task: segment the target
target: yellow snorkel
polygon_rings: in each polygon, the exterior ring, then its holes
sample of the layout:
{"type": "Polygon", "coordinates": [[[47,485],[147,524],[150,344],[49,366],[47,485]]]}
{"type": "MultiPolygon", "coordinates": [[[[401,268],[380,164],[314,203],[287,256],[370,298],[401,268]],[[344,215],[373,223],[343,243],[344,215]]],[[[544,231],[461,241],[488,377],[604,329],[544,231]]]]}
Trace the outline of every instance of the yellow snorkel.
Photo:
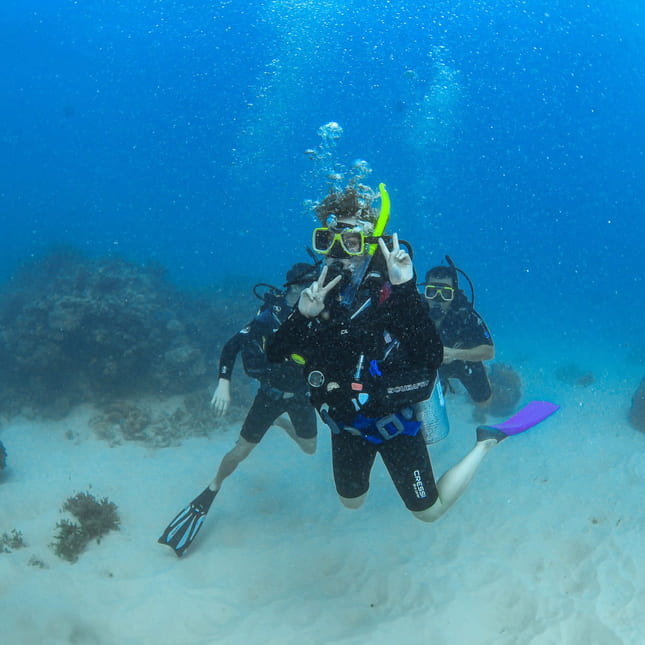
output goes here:
{"type": "MultiPolygon", "coordinates": [[[[390,199],[383,182],[379,184],[379,189],[381,197],[381,208],[379,216],[377,220],[373,234],[374,237],[378,237],[382,236],[389,221],[390,209],[390,199]]],[[[369,254],[373,255],[377,248],[377,244],[371,244],[370,247],[369,254]]]]}

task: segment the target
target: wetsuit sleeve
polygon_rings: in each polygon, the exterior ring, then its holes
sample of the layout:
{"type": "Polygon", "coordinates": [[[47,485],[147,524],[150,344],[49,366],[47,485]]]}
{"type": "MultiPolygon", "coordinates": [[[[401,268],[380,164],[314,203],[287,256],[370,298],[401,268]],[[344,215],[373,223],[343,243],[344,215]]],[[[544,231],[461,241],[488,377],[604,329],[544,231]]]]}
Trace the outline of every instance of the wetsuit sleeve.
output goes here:
{"type": "Polygon", "coordinates": [[[469,318],[469,325],[468,340],[473,344],[470,346],[487,345],[494,345],[492,336],[485,322],[479,313],[473,309],[472,314],[469,318]]]}
{"type": "Polygon", "coordinates": [[[463,307],[450,315],[444,323],[444,327],[446,331],[445,341],[447,346],[463,349],[470,349],[482,345],[493,345],[492,337],[482,317],[470,306],[468,308],[463,307]]]}
{"type": "Polygon", "coordinates": [[[308,333],[310,320],[304,316],[296,309],[287,318],[280,326],[273,335],[267,339],[265,351],[267,359],[271,362],[276,363],[282,362],[293,354],[303,350],[306,346],[309,334],[308,333]]]}
{"type": "Polygon", "coordinates": [[[219,363],[219,378],[230,380],[231,378],[235,362],[237,355],[241,350],[244,341],[245,335],[242,330],[228,340],[221,351],[219,363]]]}
{"type": "Polygon", "coordinates": [[[443,345],[434,324],[428,315],[425,307],[416,289],[416,280],[411,280],[406,283],[393,287],[389,305],[391,310],[392,327],[396,336],[405,347],[418,359],[420,363],[432,369],[438,369],[443,360],[443,345]]]}

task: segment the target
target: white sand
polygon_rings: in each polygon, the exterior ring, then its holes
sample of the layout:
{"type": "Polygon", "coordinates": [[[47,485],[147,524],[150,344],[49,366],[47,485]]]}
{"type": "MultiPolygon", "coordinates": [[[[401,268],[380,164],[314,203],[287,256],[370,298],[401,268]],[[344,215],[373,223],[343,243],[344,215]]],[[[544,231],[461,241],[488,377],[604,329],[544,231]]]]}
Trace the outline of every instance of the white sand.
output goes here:
{"type": "MultiPolygon", "coordinates": [[[[626,424],[626,408],[640,373],[612,381],[601,370],[593,387],[576,388],[544,380],[546,367],[522,374],[527,400],[548,397],[564,406],[556,415],[536,429],[500,444],[490,455],[462,500],[439,523],[425,526],[404,509],[382,465],[377,461],[368,502],[359,512],[346,511],[337,501],[331,478],[328,431],[321,429],[318,455],[307,457],[277,428],[272,429],[257,450],[223,486],[195,543],[182,560],[155,541],[172,516],[203,488],[237,435],[237,427],[209,439],[187,440],[181,447],[154,450],[130,443],[111,448],[93,437],[86,423],[91,410],[80,410],[62,423],[39,424],[16,420],[0,431],[9,453],[9,468],[0,479],[0,533],[15,528],[23,531],[27,548],[0,555],[0,642],[13,644],[254,644],[383,643],[584,645],[641,644],[645,633],[645,562],[643,547],[645,472],[645,436],[626,424]],[[119,506],[122,529],[91,545],[74,565],[59,559],[49,547],[64,499],[89,488],[98,497],[107,496],[119,506]],[[27,564],[33,555],[47,563],[45,570],[27,564]],[[67,429],[79,434],[76,440],[65,439],[67,429]]],[[[449,400],[452,431],[448,439],[430,449],[436,474],[440,474],[467,451],[475,438],[470,409],[459,396],[449,400]]]]}

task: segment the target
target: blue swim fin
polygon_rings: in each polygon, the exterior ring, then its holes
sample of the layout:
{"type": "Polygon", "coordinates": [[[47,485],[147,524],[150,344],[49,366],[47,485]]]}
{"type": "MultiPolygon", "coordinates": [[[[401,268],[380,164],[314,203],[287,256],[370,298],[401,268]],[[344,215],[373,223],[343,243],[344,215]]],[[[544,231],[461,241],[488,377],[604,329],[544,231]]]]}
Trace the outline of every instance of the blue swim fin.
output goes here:
{"type": "Polygon", "coordinates": [[[200,495],[195,498],[192,502],[176,515],[167,527],[162,535],[157,541],[161,544],[168,545],[174,550],[178,557],[181,557],[185,551],[190,545],[202,526],[206,515],[216,495],[210,488],[206,488],[200,495]]]}
{"type": "Polygon", "coordinates": [[[477,429],[477,441],[482,441],[488,439],[495,439],[498,443],[510,436],[521,433],[540,423],[558,410],[560,406],[546,401],[532,401],[524,407],[509,419],[499,424],[479,426],[477,429]]]}

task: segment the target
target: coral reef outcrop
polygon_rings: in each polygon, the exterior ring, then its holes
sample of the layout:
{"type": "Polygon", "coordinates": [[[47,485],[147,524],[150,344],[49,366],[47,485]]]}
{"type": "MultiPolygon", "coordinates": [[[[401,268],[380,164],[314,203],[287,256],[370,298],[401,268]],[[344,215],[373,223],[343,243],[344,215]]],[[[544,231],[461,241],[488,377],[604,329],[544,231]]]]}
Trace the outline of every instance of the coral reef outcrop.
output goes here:
{"type": "Polygon", "coordinates": [[[0,409],[8,417],[18,413],[40,417],[61,418],[80,401],[108,406],[112,400],[154,394],[163,397],[175,394],[188,394],[210,386],[216,377],[218,352],[228,336],[248,320],[253,310],[249,288],[228,297],[217,297],[217,293],[199,294],[182,292],[172,284],[161,267],[153,264],[141,266],[117,257],[89,258],[74,249],[58,249],[24,267],[0,293],[0,409]]]}
{"type": "Polygon", "coordinates": [[[99,438],[113,445],[121,444],[125,441],[134,441],[158,448],[178,445],[182,439],[191,436],[210,436],[212,431],[228,426],[232,420],[242,420],[247,410],[238,403],[233,404],[225,420],[214,416],[210,408],[208,397],[193,394],[185,397],[180,401],[172,404],[146,401],[116,400],[106,406],[96,415],[89,420],[89,424],[99,438]]]}
{"type": "Polygon", "coordinates": [[[489,379],[491,384],[492,392],[490,403],[488,407],[488,412],[494,416],[507,416],[515,412],[521,399],[522,393],[522,384],[520,376],[510,365],[502,363],[494,363],[489,369],[489,379]]]}
{"type": "Polygon", "coordinates": [[[557,368],[555,372],[555,375],[558,380],[568,385],[578,387],[588,387],[596,382],[593,372],[584,370],[574,363],[568,363],[557,368]]]}
{"type": "Polygon", "coordinates": [[[629,413],[629,419],[631,424],[637,429],[645,433],[645,377],[634,394],[631,407],[629,413]]]}

